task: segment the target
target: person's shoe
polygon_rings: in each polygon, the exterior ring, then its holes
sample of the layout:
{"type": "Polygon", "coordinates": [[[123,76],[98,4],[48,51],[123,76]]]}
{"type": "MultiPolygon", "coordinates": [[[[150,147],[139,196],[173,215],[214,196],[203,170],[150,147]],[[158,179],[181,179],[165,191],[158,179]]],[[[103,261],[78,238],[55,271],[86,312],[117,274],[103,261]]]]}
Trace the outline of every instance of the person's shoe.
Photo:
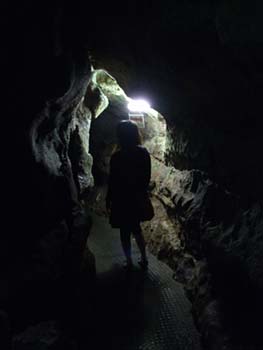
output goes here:
{"type": "Polygon", "coordinates": [[[141,268],[146,270],[148,267],[148,260],[146,259],[140,259],[139,258],[138,263],[141,267],[141,268]]]}

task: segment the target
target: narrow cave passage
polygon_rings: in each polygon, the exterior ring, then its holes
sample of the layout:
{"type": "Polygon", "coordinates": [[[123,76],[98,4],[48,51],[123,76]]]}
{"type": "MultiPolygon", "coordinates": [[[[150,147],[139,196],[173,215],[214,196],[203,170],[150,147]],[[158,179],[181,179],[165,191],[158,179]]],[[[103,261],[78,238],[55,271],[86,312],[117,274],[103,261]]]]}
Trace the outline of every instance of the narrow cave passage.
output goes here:
{"type": "MultiPolygon", "coordinates": [[[[166,286],[158,291],[158,298],[154,299],[157,279],[163,287],[163,278],[161,264],[151,255],[152,269],[146,277],[139,270],[135,271],[132,279],[125,279],[121,266],[122,255],[117,232],[111,229],[105,217],[105,197],[110,158],[116,143],[115,128],[119,120],[128,118],[127,104],[128,98],[112,76],[104,70],[94,71],[91,87],[91,93],[97,95],[93,107],[93,120],[91,124],[90,143],[90,151],[93,157],[93,173],[95,186],[88,197],[89,207],[94,213],[94,225],[88,245],[96,257],[98,269],[98,288],[103,291],[108,290],[108,305],[98,306],[99,313],[110,305],[108,324],[115,323],[127,317],[130,325],[143,314],[148,320],[144,325],[140,323],[141,329],[136,329],[140,333],[145,325],[148,333],[158,332],[159,327],[164,330],[155,341],[161,343],[164,335],[168,340],[164,348],[172,344],[179,346],[172,330],[169,334],[169,329],[175,329],[177,321],[164,317],[168,323],[163,326],[162,307],[172,308],[185,303],[186,299],[182,299],[176,294],[181,288],[171,278],[183,283],[187,291],[187,295],[193,303],[195,317],[199,318],[197,324],[202,327],[202,335],[207,334],[206,344],[211,347],[215,343],[223,347],[226,338],[224,331],[236,333],[240,327],[234,314],[231,318],[236,326],[226,322],[222,327],[220,321],[222,309],[228,308],[231,315],[233,297],[219,305],[217,296],[228,292],[243,283],[239,279],[240,271],[235,271],[236,266],[226,264],[227,272],[223,276],[220,270],[222,265],[216,261],[215,275],[217,286],[212,292],[216,294],[215,298],[210,292],[213,286],[207,266],[206,258],[203,253],[200,227],[204,219],[208,234],[213,230],[213,222],[218,215],[223,222],[229,215],[228,210],[229,206],[236,207],[237,198],[228,194],[211,181],[205,173],[198,170],[180,171],[166,164],[164,159],[168,139],[165,118],[155,110],[145,116],[145,128],[141,129],[144,143],[152,156],[152,173],[151,192],[156,215],[153,221],[142,224],[149,249],[156,256],[170,266],[172,270],[167,269],[173,288],[167,287],[175,293],[171,299],[162,299],[162,293],[166,291],[166,286]],[[160,309],[154,317],[157,323],[152,324],[153,314],[147,313],[148,297],[154,309],[159,305],[160,309]],[[139,308],[134,310],[133,298],[134,294],[139,299],[139,308]],[[233,274],[237,273],[235,281],[230,281],[233,274]],[[215,323],[216,335],[212,341],[215,323]],[[187,224],[185,229],[182,223],[183,219],[187,224]],[[118,318],[111,320],[112,314],[118,318]],[[108,242],[109,237],[116,240],[108,242]],[[225,280],[229,282],[225,288],[225,280]],[[128,311],[123,314],[123,309],[128,311]],[[127,300],[123,297],[127,294],[127,300]]],[[[147,339],[142,334],[139,338],[133,333],[125,334],[126,327],[121,325],[119,330],[110,328],[108,336],[113,344],[133,339],[133,344],[144,346],[147,339]]],[[[183,316],[188,319],[190,342],[195,336],[195,331],[190,314],[183,316]]],[[[240,343],[239,336],[234,335],[234,342],[240,343]]],[[[230,317],[227,309],[223,317],[230,317]]],[[[248,336],[240,342],[250,341],[248,336]]],[[[197,340],[192,346],[200,346],[197,340]]],[[[185,339],[185,335],[177,331],[182,335],[181,339],[185,339]]],[[[223,253],[222,258],[223,265],[225,257],[223,253]]],[[[213,256],[216,260],[218,252],[213,256]]]]}
{"type": "MultiPolygon", "coordinates": [[[[96,259],[97,281],[93,300],[92,335],[94,343],[97,349],[176,349],[201,349],[200,342],[200,337],[194,325],[191,313],[191,306],[185,295],[182,285],[173,280],[173,271],[151,254],[149,254],[149,271],[144,271],[137,266],[129,273],[122,268],[123,256],[119,241],[119,233],[117,229],[110,229],[107,218],[93,214],[93,227],[91,231],[89,242],[89,248],[94,254],[96,259]]],[[[139,256],[138,252],[133,241],[134,262],[139,256]]],[[[83,332],[83,339],[85,339],[87,331],[84,327],[83,332]]]]}
{"type": "MultiPolygon", "coordinates": [[[[105,211],[105,198],[109,168],[109,161],[116,144],[116,126],[119,121],[128,118],[127,103],[129,99],[118,85],[115,79],[102,69],[94,72],[93,82],[94,86],[99,86],[100,97],[91,126],[90,148],[93,158],[93,171],[95,186],[86,199],[86,207],[93,219],[93,225],[87,243],[88,249],[95,255],[97,279],[94,295],[92,334],[97,348],[120,349],[201,349],[200,336],[196,329],[191,312],[191,305],[184,292],[183,285],[174,280],[174,271],[150,253],[150,248],[154,253],[154,244],[163,248],[163,240],[167,239],[168,235],[173,236],[174,241],[167,244],[180,246],[177,223],[167,213],[167,208],[161,200],[162,185],[167,185],[164,180],[168,177],[172,178],[174,169],[165,165],[164,159],[166,140],[166,123],[164,117],[156,111],[152,110],[144,113],[144,127],[140,128],[143,144],[149,151],[152,159],[152,174],[150,187],[152,194],[152,199],[156,214],[154,220],[143,224],[144,235],[149,244],[149,267],[147,271],[143,271],[136,262],[139,257],[139,252],[134,240],[132,242],[133,259],[135,263],[134,269],[130,272],[125,271],[122,266],[124,259],[119,237],[119,230],[110,227],[109,220],[105,211]]],[[[84,327],[83,333],[85,338],[86,331],[84,327]]],[[[170,188],[175,192],[177,188],[170,188]]]]}
{"type": "Polygon", "coordinates": [[[152,2],[147,0],[130,2],[120,6],[118,2],[84,2],[80,4],[60,1],[46,2],[9,2],[3,6],[3,48],[4,98],[2,118],[4,134],[3,183],[2,199],[3,215],[0,250],[1,271],[0,284],[0,349],[82,350],[112,347],[124,349],[125,339],[130,339],[134,347],[146,344],[147,336],[161,327],[167,339],[161,344],[156,341],[161,349],[178,340],[175,330],[171,340],[169,311],[161,309],[163,293],[174,292],[171,309],[177,299],[172,318],[183,314],[178,298],[181,288],[176,283],[182,283],[188,301],[185,307],[188,330],[177,329],[183,340],[189,334],[189,344],[195,333],[191,313],[207,350],[262,350],[263,278],[263,187],[262,137],[263,55],[262,1],[253,2],[246,0],[152,2]],[[145,275],[136,267],[132,278],[127,281],[120,266],[121,252],[112,247],[113,255],[107,254],[114,241],[119,248],[118,233],[108,226],[104,205],[109,159],[114,147],[114,127],[120,118],[128,117],[126,105],[133,93],[147,91],[155,109],[146,119],[144,143],[152,155],[152,173],[151,194],[156,214],[153,220],[143,224],[148,249],[152,255],[149,273],[145,275]],[[167,287],[166,273],[170,274],[174,288],[167,287]],[[138,308],[133,307],[130,296],[134,292],[138,308]],[[132,327],[135,322],[139,337],[135,339],[132,327]],[[156,261],[155,256],[170,267],[173,272],[156,261]],[[124,312],[130,328],[121,323],[124,312]],[[120,336],[128,329],[132,332],[125,337],[120,336]],[[95,275],[95,258],[97,267],[97,279],[95,275]],[[122,295],[127,292],[127,301],[122,295]]]}
{"type": "MultiPolygon", "coordinates": [[[[33,123],[31,132],[33,153],[36,161],[44,166],[45,170],[37,168],[35,172],[38,186],[31,203],[36,203],[36,197],[40,198],[40,209],[34,206],[34,220],[39,233],[32,251],[17,270],[22,279],[14,280],[15,289],[21,288],[20,295],[12,304],[11,314],[15,321],[15,343],[20,344],[32,332],[57,331],[57,323],[43,321],[55,318],[64,332],[68,332],[67,341],[76,343],[84,349],[91,343],[97,348],[115,347],[164,349],[174,346],[184,348],[200,348],[199,338],[191,315],[192,309],[198,326],[210,347],[215,343],[213,336],[216,332],[216,343],[224,347],[225,338],[217,313],[220,307],[217,297],[221,295],[230,299],[225,305],[235,325],[238,315],[245,316],[254,312],[257,300],[251,309],[239,307],[243,297],[236,299],[234,294],[244,285],[242,265],[227,254],[224,245],[240,240],[236,232],[246,226],[251,214],[240,211],[237,198],[211,181],[205,172],[195,169],[182,171],[166,164],[164,159],[167,143],[167,127],[164,117],[152,109],[145,117],[145,127],[142,131],[144,144],[152,155],[152,173],[151,192],[156,215],[152,221],[142,225],[151,255],[149,273],[143,274],[138,268],[128,280],[120,266],[122,257],[117,232],[111,229],[105,216],[105,195],[110,157],[115,147],[115,127],[119,120],[128,118],[127,109],[128,98],[112,76],[103,70],[93,70],[88,84],[73,104],[66,94],[57,104],[48,106],[33,123]],[[217,284],[212,297],[210,292],[213,287],[207,265],[206,257],[209,257],[217,284]],[[47,224],[38,229],[42,212],[48,217],[47,224]],[[95,257],[97,268],[97,279],[94,279],[92,252],[95,257]],[[208,247],[207,242],[211,244],[209,255],[203,253],[203,246],[208,247]],[[93,217],[93,226],[89,239],[90,219],[91,212],[93,217]],[[155,259],[155,255],[173,269],[171,270],[155,259]],[[27,324],[36,324],[35,328],[22,330],[27,324]],[[81,203],[86,205],[87,215],[83,214],[81,203]],[[174,281],[183,283],[187,294],[183,293],[182,286],[174,281]],[[84,261],[80,260],[87,240],[87,245],[84,253],[84,261]],[[222,235],[221,222],[227,228],[222,235]],[[192,301],[191,310],[185,295],[192,301]],[[31,307],[30,313],[26,310],[28,303],[31,307]],[[38,303],[43,297],[44,303],[38,303]],[[57,112],[58,107],[64,112],[57,112]]],[[[249,230],[243,230],[242,239],[253,247],[257,245],[258,235],[248,239],[249,230]]],[[[231,321],[227,324],[239,343],[238,327],[248,330],[241,316],[241,325],[232,327],[231,321]]],[[[250,342],[250,334],[261,334],[252,325],[250,333],[245,334],[245,342],[250,342]]],[[[252,217],[261,215],[257,208],[252,211],[252,217]]],[[[36,227],[32,225],[32,238],[36,227]]],[[[182,153],[186,149],[182,142],[182,153]]]]}

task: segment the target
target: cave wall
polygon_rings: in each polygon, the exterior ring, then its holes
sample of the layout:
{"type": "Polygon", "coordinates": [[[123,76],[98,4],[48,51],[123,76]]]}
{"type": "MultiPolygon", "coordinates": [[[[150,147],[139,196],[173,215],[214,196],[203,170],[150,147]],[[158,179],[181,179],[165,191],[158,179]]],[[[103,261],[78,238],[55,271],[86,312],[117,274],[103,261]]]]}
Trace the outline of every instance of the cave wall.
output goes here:
{"type": "MultiPolygon", "coordinates": [[[[91,224],[91,218],[85,213],[80,196],[93,185],[93,178],[91,173],[92,159],[89,153],[89,131],[92,115],[92,100],[88,105],[85,98],[91,74],[91,65],[87,49],[78,46],[78,40],[74,41],[79,29],[75,28],[75,36],[66,38],[68,28],[61,30],[60,16],[58,4],[48,5],[28,3],[19,5],[9,4],[4,10],[6,29],[3,54],[5,70],[3,84],[6,88],[5,94],[3,139],[6,150],[3,161],[5,190],[2,198],[5,205],[3,225],[7,228],[1,233],[1,278],[0,308],[4,310],[6,332],[1,333],[0,346],[4,349],[11,349],[11,337],[25,330],[25,335],[13,340],[13,346],[21,349],[27,337],[27,326],[61,316],[66,303],[68,312],[64,319],[69,321],[72,309],[78,310],[74,296],[83,276],[87,285],[87,297],[91,291],[95,271],[94,258],[85,245],[91,224]]],[[[58,325],[54,326],[46,322],[37,329],[59,332],[58,325]]]]}
{"type": "Polygon", "coordinates": [[[217,184],[208,177],[206,173],[199,170],[183,171],[167,166],[153,158],[152,167],[152,177],[154,184],[151,190],[152,200],[155,210],[155,217],[150,221],[142,224],[143,230],[149,250],[159,258],[170,266],[174,272],[174,278],[183,284],[187,295],[192,303],[192,311],[206,347],[214,350],[244,348],[259,349],[262,345],[260,322],[263,308],[262,299],[262,225],[263,221],[261,201],[248,206],[246,201],[217,184]]]}

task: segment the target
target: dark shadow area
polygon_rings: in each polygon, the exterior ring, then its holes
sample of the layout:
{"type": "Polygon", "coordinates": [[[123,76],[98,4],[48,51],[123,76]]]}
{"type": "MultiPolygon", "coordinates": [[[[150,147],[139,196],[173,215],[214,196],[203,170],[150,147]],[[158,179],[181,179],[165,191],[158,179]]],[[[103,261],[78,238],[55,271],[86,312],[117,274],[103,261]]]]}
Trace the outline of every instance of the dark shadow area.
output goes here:
{"type": "Polygon", "coordinates": [[[213,275],[212,283],[213,293],[219,297],[222,320],[226,330],[230,338],[234,349],[242,345],[244,349],[260,349],[263,347],[262,332],[262,315],[263,311],[262,290],[252,282],[247,272],[240,262],[238,257],[229,256],[225,256],[225,260],[218,264],[212,262],[211,266],[211,271],[213,275]]]}
{"type": "MultiPolygon", "coordinates": [[[[94,224],[88,243],[96,258],[97,278],[94,290],[94,297],[91,301],[94,313],[88,326],[84,321],[79,325],[81,342],[86,342],[87,329],[91,328],[92,341],[98,349],[167,349],[200,349],[200,339],[194,325],[189,305],[181,285],[174,281],[172,270],[148,252],[149,265],[148,270],[142,270],[137,262],[139,254],[135,241],[132,241],[132,252],[134,265],[132,270],[128,272],[122,266],[125,259],[121,249],[119,230],[110,228],[107,218],[93,214],[94,224]]],[[[81,315],[86,314],[82,307],[81,315]]]]}
{"type": "Polygon", "coordinates": [[[117,266],[108,272],[98,276],[94,292],[93,298],[88,301],[86,296],[82,295],[80,311],[76,318],[80,321],[71,325],[75,331],[80,345],[80,349],[85,349],[89,346],[98,349],[135,349],[144,334],[144,330],[152,316],[153,309],[145,310],[145,299],[144,291],[147,287],[151,289],[152,296],[152,301],[159,303],[158,293],[158,289],[152,288],[146,280],[145,274],[140,271],[135,271],[128,273],[122,270],[120,266],[117,266]],[[90,302],[92,305],[92,315],[90,312],[90,302]],[[86,305],[88,309],[86,312],[86,305]]]}
{"type": "MultiPolygon", "coordinates": [[[[13,290],[14,296],[10,294],[8,309],[14,333],[21,333],[28,327],[54,321],[56,326],[56,331],[61,332],[60,340],[61,344],[55,349],[72,349],[69,344],[77,344],[79,350],[90,348],[101,350],[106,349],[133,349],[145,339],[145,328],[155,322],[153,305],[160,304],[159,287],[147,277],[147,272],[136,268],[130,272],[125,271],[119,264],[114,264],[107,272],[98,274],[96,279],[91,281],[89,275],[84,273],[77,275],[68,274],[56,281],[40,280],[18,285],[19,289],[13,290]]],[[[44,327],[43,334],[43,340],[47,331],[44,327]]]]}

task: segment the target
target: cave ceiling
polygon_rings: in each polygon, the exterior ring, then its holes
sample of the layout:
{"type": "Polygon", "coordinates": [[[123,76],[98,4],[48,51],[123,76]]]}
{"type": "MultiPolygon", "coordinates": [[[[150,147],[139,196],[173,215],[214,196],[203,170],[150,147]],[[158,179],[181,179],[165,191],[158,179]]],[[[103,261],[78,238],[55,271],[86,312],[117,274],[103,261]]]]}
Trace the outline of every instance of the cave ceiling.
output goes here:
{"type": "Polygon", "coordinates": [[[147,92],[157,104],[168,105],[171,86],[177,85],[180,89],[189,87],[181,85],[182,75],[188,81],[199,72],[199,76],[193,78],[189,85],[200,82],[206,90],[206,81],[215,79],[227,70],[231,70],[232,59],[253,64],[262,57],[261,45],[263,36],[263,27],[260,15],[263,5],[258,1],[253,2],[233,0],[211,1],[206,0],[192,1],[184,1],[166,1],[163,5],[156,1],[145,1],[123,2],[123,4],[105,3],[76,2],[45,4],[37,4],[30,1],[25,4],[7,5],[7,16],[3,15],[7,26],[7,38],[14,54],[19,53],[23,67],[16,67],[20,72],[20,77],[36,83],[34,79],[36,70],[42,82],[47,84],[47,70],[59,72],[59,63],[55,68],[52,59],[53,54],[58,56],[63,52],[80,51],[86,49],[100,63],[118,72],[118,64],[122,65],[127,76],[119,74],[126,84],[130,94],[136,91],[147,92]],[[38,68],[42,60],[46,63],[41,73],[38,68]],[[29,67],[33,73],[30,77],[29,67]],[[232,49],[231,55],[227,50],[232,49]]]}

